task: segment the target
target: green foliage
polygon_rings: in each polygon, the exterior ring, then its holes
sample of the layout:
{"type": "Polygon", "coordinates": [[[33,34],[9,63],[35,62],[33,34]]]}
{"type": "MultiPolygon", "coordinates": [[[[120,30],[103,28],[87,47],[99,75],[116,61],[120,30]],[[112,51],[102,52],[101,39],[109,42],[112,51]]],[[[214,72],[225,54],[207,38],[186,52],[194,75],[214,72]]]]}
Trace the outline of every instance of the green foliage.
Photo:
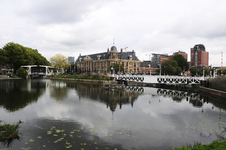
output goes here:
{"type": "Polygon", "coordinates": [[[181,70],[187,71],[189,69],[189,65],[187,61],[182,55],[178,54],[179,55],[174,55],[172,59],[173,60],[175,60],[180,68],[181,68],[181,70]]]}
{"type": "Polygon", "coordinates": [[[199,69],[195,67],[191,67],[190,70],[190,72],[192,75],[193,76],[197,74],[199,70],[197,70],[199,69]]]}
{"type": "Polygon", "coordinates": [[[27,74],[28,76],[28,71],[25,69],[21,67],[21,68],[18,69],[18,76],[22,78],[26,79],[27,74]]]}
{"type": "MultiPolygon", "coordinates": [[[[221,69],[218,69],[217,71],[217,75],[221,75],[221,69]]],[[[226,74],[226,70],[224,70],[226,69],[222,70],[223,75],[225,75],[226,74]]]]}
{"type": "MultiPolygon", "coordinates": [[[[51,65],[49,61],[47,61],[45,57],[44,57],[35,49],[29,48],[13,42],[9,42],[3,47],[3,51],[0,51],[0,59],[4,56],[3,62],[6,63],[13,65],[15,71],[16,70],[21,67],[19,66],[26,65],[47,65],[47,66],[51,65]],[[2,57],[1,54],[4,54],[2,57]]],[[[0,65],[2,62],[0,61],[0,65]]]]}
{"type": "Polygon", "coordinates": [[[112,67],[114,68],[115,72],[116,73],[120,72],[118,71],[123,72],[124,72],[124,67],[121,65],[114,63],[113,65],[109,66],[110,71],[112,67]],[[120,67],[120,70],[119,69],[120,67]]]}
{"type": "Polygon", "coordinates": [[[200,68],[199,72],[197,73],[201,76],[203,76],[203,69],[204,71],[204,75],[209,75],[210,73],[210,72],[209,68],[205,67],[207,68],[202,69],[204,68],[200,68]]]}
{"type": "Polygon", "coordinates": [[[192,147],[188,146],[186,147],[176,148],[172,150],[222,150],[226,149],[226,141],[220,141],[222,142],[216,141],[212,141],[214,142],[208,145],[196,145],[192,147]]]}
{"type": "Polygon", "coordinates": [[[76,75],[61,75],[49,76],[49,77],[54,78],[58,78],[73,79],[79,79],[94,80],[104,80],[106,81],[109,77],[104,75],[98,74],[80,74],[76,75]]]}
{"type": "Polygon", "coordinates": [[[178,66],[177,61],[173,60],[164,60],[161,65],[161,69],[162,69],[161,73],[163,74],[174,75],[179,75],[182,71],[180,67],[178,66]]]}
{"type": "Polygon", "coordinates": [[[3,65],[7,63],[8,61],[7,51],[3,49],[0,49],[0,65],[3,65]]]}

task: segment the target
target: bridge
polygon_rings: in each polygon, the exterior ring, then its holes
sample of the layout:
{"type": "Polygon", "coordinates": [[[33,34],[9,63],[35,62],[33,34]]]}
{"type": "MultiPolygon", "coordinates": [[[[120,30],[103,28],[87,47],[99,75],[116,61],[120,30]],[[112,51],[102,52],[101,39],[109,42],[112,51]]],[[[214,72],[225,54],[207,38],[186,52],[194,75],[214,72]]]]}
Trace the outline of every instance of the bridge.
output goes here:
{"type": "Polygon", "coordinates": [[[128,81],[141,82],[145,83],[162,84],[199,84],[200,82],[201,81],[206,79],[202,76],[203,77],[196,77],[178,76],[163,76],[141,75],[116,75],[111,77],[116,77],[117,80],[122,81],[128,81]]]}
{"type": "Polygon", "coordinates": [[[50,68],[54,68],[52,66],[38,65],[28,65],[26,66],[20,66],[23,68],[27,70],[28,71],[28,75],[31,77],[42,77],[47,75],[51,75],[53,74],[53,70],[50,70],[50,68]]]}

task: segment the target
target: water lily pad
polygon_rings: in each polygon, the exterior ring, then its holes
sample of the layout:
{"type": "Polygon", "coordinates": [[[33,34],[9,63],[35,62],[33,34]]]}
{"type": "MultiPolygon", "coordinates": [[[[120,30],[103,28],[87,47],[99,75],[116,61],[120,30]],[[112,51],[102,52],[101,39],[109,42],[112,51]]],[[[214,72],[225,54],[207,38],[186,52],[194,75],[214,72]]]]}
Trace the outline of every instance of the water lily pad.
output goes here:
{"type": "Polygon", "coordinates": [[[53,136],[59,136],[57,134],[53,134],[53,136]]]}
{"type": "Polygon", "coordinates": [[[57,140],[55,141],[53,142],[55,143],[60,142],[57,140]]]}
{"type": "Polygon", "coordinates": [[[28,144],[28,142],[27,142],[24,144],[28,144]]]}
{"type": "Polygon", "coordinates": [[[47,134],[52,134],[52,131],[47,131],[47,134]]]}
{"type": "Polygon", "coordinates": [[[39,139],[43,137],[39,136],[38,136],[39,139]]]}
{"type": "Polygon", "coordinates": [[[56,133],[60,133],[62,131],[60,130],[56,130],[56,133]]]}
{"type": "Polygon", "coordinates": [[[34,142],[34,140],[32,139],[30,139],[30,142],[34,142]]]}

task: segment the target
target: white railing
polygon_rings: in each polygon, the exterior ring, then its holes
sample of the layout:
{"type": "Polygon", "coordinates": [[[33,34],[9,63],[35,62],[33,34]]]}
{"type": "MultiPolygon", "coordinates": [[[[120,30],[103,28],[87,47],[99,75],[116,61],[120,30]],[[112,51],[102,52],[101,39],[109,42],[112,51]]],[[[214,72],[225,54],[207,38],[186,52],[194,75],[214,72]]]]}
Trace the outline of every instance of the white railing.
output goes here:
{"type": "Polygon", "coordinates": [[[114,76],[118,80],[122,80],[138,82],[151,83],[168,84],[199,84],[201,80],[203,80],[206,78],[202,77],[195,77],[179,76],[156,76],[140,75],[118,75],[114,76]]]}

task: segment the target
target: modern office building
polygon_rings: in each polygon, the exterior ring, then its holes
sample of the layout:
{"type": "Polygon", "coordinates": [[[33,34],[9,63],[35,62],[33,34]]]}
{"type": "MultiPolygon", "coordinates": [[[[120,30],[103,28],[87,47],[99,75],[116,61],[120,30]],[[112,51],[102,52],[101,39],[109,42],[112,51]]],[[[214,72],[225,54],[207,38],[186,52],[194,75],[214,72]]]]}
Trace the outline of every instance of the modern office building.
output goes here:
{"type": "Polygon", "coordinates": [[[159,64],[163,62],[165,60],[169,60],[169,58],[168,54],[157,54],[153,53],[152,55],[151,62],[153,62],[159,64]]]}
{"type": "Polygon", "coordinates": [[[208,53],[205,49],[205,46],[202,44],[198,44],[193,47],[195,48],[191,48],[191,58],[190,65],[191,67],[195,66],[196,67],[200,67],[209,66],[209,51],[208,53]]]}
{"type": "Polygon", "coordinates": [[[75,63],[74,58],[75,57],[68,57],[68,61],[69,61],[71,65],[75,63]]]}
{"type": "Polygon", "coordinates": [[[123,52],[123,50],[122,48],[120,52],[118,52],[116,47],[114,46],[112,46],[110,50],[108,49],[107,48],[107,52],[92,54],[87,55],[83,55],[82,57],[81,53],[75,62],[78,67],[78,72],[85,73],[103,73],[101,74],[111,73],[112,69],[111,71],[110,65],[111,66],[114,64],[118,64],[123,66],[125,74],[126,73],[136,73],[140,72],[140,62],[136,55],[134,51],[128,52],[123,52]]]}

